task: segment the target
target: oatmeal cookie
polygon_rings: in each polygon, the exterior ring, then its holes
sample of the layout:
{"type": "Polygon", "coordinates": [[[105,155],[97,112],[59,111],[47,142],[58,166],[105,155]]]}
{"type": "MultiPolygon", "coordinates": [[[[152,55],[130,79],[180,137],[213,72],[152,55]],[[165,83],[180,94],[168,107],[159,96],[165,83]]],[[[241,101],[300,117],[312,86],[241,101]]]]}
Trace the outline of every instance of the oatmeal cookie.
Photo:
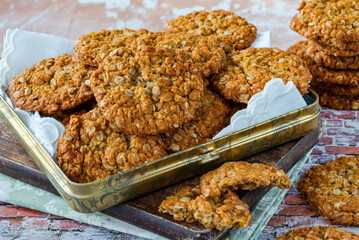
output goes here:
{"type": "Polygon", "coordinates": [[[225,67],[212,79],[210,83],[214,89],[228,100],[232,100],[236,102],[247,103],[250,98],[256,93],[260,92],[264,87],[267,82],[274,78],[282,78],[285,84],[290,81],[292,81],[302,95],[308,92],[309,84],[311,79],[311,75],[301,59],[294,54],[283,51],[277,48],[255,48],[251,47],[241,51],[235,51],[228,55],[225,67]]]}
{"type": "Polygon", "coordinates": [[[144,45],[148,45],[156,47],[160,47],[169,48],[175,50],[178,54],[182,54],[193,63],[193,69],[189,69],[192,73],[197,74],[201,74],[201,76],[206,77],[210,76],[212,74],[218,73],[223,66],[225,62],[226,55],[222,48],[218,47],[213,43],[206,37],[194,34],[186,33],[175,33],[157,32],[159,33],[146,34],[140,37],[134,42],[133,47],[138,49],[144,45]]]}
{"type": "Polygon", "coordinates": [[[293,18],[290,24],[291,29],[297,32],[301,35],[309,39],[318,41],[326,45],[329,45],[342,50],[359,50],[359,4],[357,1],[341,0],[315,0],[311,1],[303,1],[298,9],[300,11],[293,18]]]}
{"type": "Polygon", "coordinates": [[[311,45],[315,48],[317,49],[317,51],[323,52],[327,55],[339,57],[351,57],[359,55],[359,50],[354,51],[348,50],[347,51],[338,49],[335,48],[327,45],[320,44],[319,42],[311,40],[309,40],[311,45]]]}
{"type": "Polygon", "coordinates": [[[227,117],[229,110],[229,106],[221,97],[214,93],[209,90],[205,90],[204,95],[197,110],[193,119],[179,128],[162,134],[162,138],[169,152],[176,152],[184,150],[189,148],[206,142],[210,140],[216,134],[222,129],[226,126],[227,121],[227,117]]]}
{"type": "Polygon", "coordinates": [[[308,64],[308,67],[313,77],[314,78],[319,82],[323,82],[327,83],[345,85],[354,87],[358,85],[359,83],[359,70],[334,70],[323,67],[317,64],[308,64]]]}
{"type": "Polygon", "coordinates": [[[303,193],[310,205],[316,208],[319,212],[330,224],[348,226],[359,226],[359,197],[358,193],[359,173],[359,155],[355,157],[341,157],[335,160],[319,166],[314,166],[306,172],[298,184],[298,189],[303,193]]]}
{"type": "Polygon", "coordinates": [[[119,48],[111,52],[102,63],[99,68],[92,76],[92,87],[99,107],[108,121],[112,123],[121,130],[137,135],[156,135],[181,126],[193,118],[203,94],[204,84],[203,80],[197,75],[187,71],[192,63],[171,49],[157,48],[146,46],[135,52],[128,48],[119,48]]]}
{"type": "Polygon", "coordinates": [[[322,106],[327,106],[327,107],[339,110],[359,110],[359,95],[351,96],[333,94],[333,93],[329,92],[318,87],[312,86],[312,89],[318,94],[321,107],[322,106]]]}
{"type": "Polygon", "coordinates": [[[209,12],[201,11],[193,12],[184,16],[180,16],[175,19],[170,21],[166,24],[165,29],[168,31],[184,33],[191,33],[199,35],[208,36],[212,42],[223,48],[226,52],[230,52],[234,50],[240,50],[249,47],[252,42],[256,39],[257,31],[255,26],[247,22],[247,20],[241,17],[236,15],[232,12],[219,10],[209,12]]]}
{"type": "Polygon", "coordinates": [[[359,70],[335,70],[326,68],[315,63],[313,59],[306,54],[305,41],[301,41],[288,48],[288,52],[294,53],[295,54],[302,58],[308,68],[314,79],[319,82],[323,82],[332,84],[336,84],[353,86],[357,86],[359,83],[359,70]]]}
{"type": "Polygon", "coordinates": [[[77,63],[73,60],[72,55],[63,54],[56,57],[44,60],[23,71],[20,75],[14,77],[10,83],[9,90],[11,101],[13,102],[14,106],[27,111],[43,111],[49,113],[60,111],[73,108],[93,98],[93,94],[90,85],[90,76],[93,70],[77,63]]]}
{"type": "Polygon", "coordinates": [[[193,187],[187,186],[180,189],[175,195],[169,196],[164,200],[161,203],[158,209],[159,212],[171,214],[175,220],[180,221],[185,221],[189,223],[192,223],[196,221],[193,215],[194,213],[191,207],[193,200],[200,196],[200,190],[199,186],[193,187]]]}
{"type": "Polygon", "coordinates": [[[312,88],[319,89],[323,91],[328,92],[334,95],[338,95],[343,96],[341,95],[348,96],[355,96],[359,95],[359,85],[353,86],[344,85],[336,84],[332,84],[324,82],[317,81],[316,79],[313,79],[310,84],[311,84],[312,88]]]}
{"type": "Polygon", "coordinates": [[[235,227],[239,227],[246,228],[251,220],[251,217],[248,205],[241,201],[237,195],[232,192],[233,191],[228,190],[219,197],[210,198],[206,197],[202,194],[195,199],[194,200],[191,206],[195,220],[199,221],[201,223],[207,228],[215,228],[219,230],[223,230],[227,228],[235,227]]]}
{"type": "Polygon", "coordinates": [[[80,63],[90,66],[98,67],[98,66],[108,54],[110,52],[116,48],[120,47],[124,47],[130,44],[138,37],[150,32],[144,29],[135,30],[127,29],[121,30],[103,30],[99,32],[95,32],[89,33],[83,36],[77,40],[74,50],[74,58],[80,63]]]}
{"type": "Polygon", "coordinates": [[[203,175],[200,180],[201,193],[207,197],[218,196],[229,189],[231,190],[235,190],[239,189],[248,190],[254,189],[260,187],[276,186],[282,189],[286,188],[290,188],[291,185],[290,180],[283,170],[280,170],[272,166],[258,163],[250,163],[239,161],[237,162],[229,162],[225,163],[220,167],[203,175]]]}
{"type": "Polygon", "coordinates": [[[159,211],[173,215],[174,219],[191,223],[197,221],[203,224],[207,228],[214,228],[221,230],[232,227],[239,227],[246,228],[250,222],[251,218],[248,205],[241,201],[236,194],[229,190],[218,197],[210,198],[204,196],[200,194],[199,186],[193,187],[183,187],[178,193],[163,200],[159,207],[159,211]]]}
{"type": "Polygon", "coordinates": [[[275,240],[291,240],[295,239],[306,240],[316,240],[320,239],[341,240],[359,240],[359,235],[357,235],[351,232],[345,231],[345,230],[330,226],[316,226],[314,227],[298,228],[294,228],[294,229],[286,233],[284,233],[278,238],[275,240]]]}
{"type": "Polygon", "coordinates": [[[106,177],[119,172],[125,171],[145,163],[150,162],[167,155],[165,151],[164,145],[160,137],[152,136],[148,136],[142,137],[128,134],[124,132],[120,132],[105,119],[97,107],[86,114],[79,116],[72,116],[64,134],[59,140],[58,145],[58,156],[59,166],[68,177],[73,181],[81,183],[89,182],[106,177]]]}
{"type": "Polygon", "coordinates": [[[358,70],[359,68],[359,55],[358,55],[351,57],[337,57],[325,54],[325,53],[316,48],[314,44],[311,44],[314,42],[308,41],[301,41],[297,43],[298,51],[301,51],[300,55],[301,54],[311,59],[317,64],[322,66],[325,67],[337,70],[358,70]]]}

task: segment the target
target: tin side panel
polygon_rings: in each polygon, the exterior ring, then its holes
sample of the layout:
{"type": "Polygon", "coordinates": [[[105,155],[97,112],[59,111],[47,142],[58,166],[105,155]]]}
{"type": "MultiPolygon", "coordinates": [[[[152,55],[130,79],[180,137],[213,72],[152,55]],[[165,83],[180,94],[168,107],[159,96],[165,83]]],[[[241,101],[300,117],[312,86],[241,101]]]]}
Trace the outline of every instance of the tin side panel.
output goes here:
{"type": "Polygon", "coordinates": [[[121,173],[90,183],[82,184],[74,183],[67,178],[46,151],[39,143],[15,113],[1,97],[0,99],[0,114],[12,131],[62,196],[74,210],[81,212],[94,212],[155,190],[210,170],[227,161],[234,161],[302,136],[316,128],[318,123],[320,109],[317,96],[312,91],[306,99],[310,104],[306,107],[264,122],[238,132],[172,155],[121,173]]]}

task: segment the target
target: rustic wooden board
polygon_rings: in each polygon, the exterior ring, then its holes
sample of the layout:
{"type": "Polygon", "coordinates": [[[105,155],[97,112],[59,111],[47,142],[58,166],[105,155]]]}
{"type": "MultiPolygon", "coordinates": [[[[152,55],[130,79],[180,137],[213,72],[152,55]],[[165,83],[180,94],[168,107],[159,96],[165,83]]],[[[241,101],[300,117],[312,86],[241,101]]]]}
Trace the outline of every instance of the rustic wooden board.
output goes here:
{"type": "MultiPolygon", "coordinates": [[[[187,185],[194,186],[198,184],[199,177],[195,177],[174,185],[162,189],[149,194],[109,208],[102,211],[103,213],[125,221],[140,227],[172,239],[216,239],[222,236],[227,231],[220,231],[208,229],[199,224],[189,224],[175,221],[168,215],[159,213],[157,209],[161,201],[167,196],[175,193],[182,187],[187,185]]],[[[0,119],[0,172],[50,192],[58,194],[56,190],[40,170],[21,145],[17,141],[0,119]]],[[[242,160],[250,162],[260,162],[276,166],[286,172],[294,166],[296,162],[302,158],[311,148],[317,144],[323,132],[324,125],[321,121],[318,128],[305,136],[269,150],[254,155],[242,160]]],[[[270,190],[267,188],[261,188],[250,191],[239,191],[237,192],[243,201],[252,207],[270,190]]]]}

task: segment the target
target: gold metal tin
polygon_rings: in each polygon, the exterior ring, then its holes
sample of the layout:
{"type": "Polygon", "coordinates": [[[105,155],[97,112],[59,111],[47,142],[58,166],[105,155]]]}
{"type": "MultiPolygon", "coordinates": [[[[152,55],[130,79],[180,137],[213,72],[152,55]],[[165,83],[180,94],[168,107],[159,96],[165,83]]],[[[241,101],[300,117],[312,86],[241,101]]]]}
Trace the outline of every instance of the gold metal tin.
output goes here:
{"type": "Polygon", "coordinates": [[[98,211],[103,209],[185,179],[208,171],[227,161],[234,161],[284,143],[304,135],[317,127],[319,120],[320,108],[317,95],[312,91],[303,97],[309,105],[302,108],[220,138],[181,152],[176,153],[121,173],[116,174],[93,182],[80,184],[70,181],[47,152],[4,99],[0,95],[0,115],[13,133],[32,158],[48,178],[60,194],[73,209],[79,212],[86,213],[98,211]]]}

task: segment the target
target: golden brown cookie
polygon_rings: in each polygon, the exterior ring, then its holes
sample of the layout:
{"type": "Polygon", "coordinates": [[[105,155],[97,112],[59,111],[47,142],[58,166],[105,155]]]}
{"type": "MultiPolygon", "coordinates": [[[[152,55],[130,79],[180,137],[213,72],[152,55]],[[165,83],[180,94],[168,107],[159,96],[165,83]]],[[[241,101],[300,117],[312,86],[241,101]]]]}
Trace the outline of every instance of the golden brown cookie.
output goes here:
{"type": "Polygon", "coordinates": [[[264,89],[265,84],[273,78],[282,78],[285,84],[290,81],[292,81],[302,95],[308,92],[309,84],[311,80],[311,75],[304,63],[299,57],[291,53],[283,51],[277,48],[255,48],[251,47],[241,51],[236,51],[228,54],[225,67],[211,80],[212,88],[225,97],[225,99],[243,103],[247,103],[252,96],[264,89]]]}
{"type": "Polygon", "coordinates": [[[150,162],[167,155],[164,148],[164,145],[160,137],[152,136],[141,137],[128,134],[124,132],[120,132],[112,126],[103,116],[97,107],[86,114],[79,116],[72,116],[64,134],[59,140],[57,149],[58,155],[59,165],[63,172],[73,181],[80,183],[84,183],[89,182],[109,176],[113,174],[127,170],[145,163],[150,162]]]}
{"type": "Polygon", "coordinates": [[[173,215],[174,219],[191,223],[197,221],[203,224],[207,228],[214,228],[221,230],[232,227],[239,227],[246,228],[251,220],[251,216],[249,210],[248,205],[241,201],[236,194],[229,190],[219,197],[212,198],[208,198],[200,194],[199,186],[195,187],[184,187],[179,192],[172,196],[167,197],[161,204],[159,207],[159,211],[173,215]]]}
{"type": "Polygon", "coordinates": [[[14,77],[10,83],[9,90],[11,101],[13,102],[14,106],[27,111],[42,111],[52,113],[73,108],[93,98],[93,94],[90,85],[90,76],[93,70],[77,63],[73,60],[72,55],[63,54],[56,57],[44,60],[23,71],[20,75],[14,77]]]}
{"type": "Polygon", "coordinates": [[[158,47],[167,48],[174,50],[179,54],[184,55],[189,61],[193,62],[193,69],[188,69],[195,74],[199,74],[204,77],[207,77],[214,73],[218,73],[223,66],[225,62],[226,55],[222,48],[219,47],[212,42],[206,37],[194,34],[186,33],[179,33],[157,32],[159,33],[146,34],[140,37],[134,42],[133,47],[139,49],[143,47],[143,45],[149,45],[154,47],[158,47]]]}
{"type": "Polygon", "coordinates": [[[291,240],[295,239],[300,240],[319,240],[323,239],[338,240],[357,240],[359,239],[359,235],[353,234],[355,233],[350,232],[330,226],[316,226],[314,227],[298,228],[294,228],[294,229],[288,232],[283,234],[278,238],[275,240],[291,240]]]}
{"type": "Polygon", "coordinates": [[[250,163],[240,161],[236,162],[227,162],[220,167],[203,175],[200,180],[200,184],[201,192],[204,196],[209,197],[218,196],[227,191],[228,189],[233,190],[241,189],[245,190],[249,190],[261,187],[276,186],[282,189],[286,188],[290,188],[291,185],[290,180],[283,170],[280,170],[272,166],[258,163],[250,163]]]}
{"type": "Polygon", "coordinates": [[[135,30],[127,29],[121,30],[103,30],[99,32],[94,32],[84,35],[76,41],[76,44],[74,50],[74,58],[80,63],[90,66],[98,67],[98,66],[102,61],[109,53],[116,48],[120,47],[124,47],[130,44],[138,37],[150,32],[144,29],[135,30]]]}
{"type": "Polygon", "coordinates": [[[191,33],[210,37],[210,41],[215,43],[219,46],[223,48],[226,52],[230,52],[234,50],[240,50],[249,47],[252,42],[256,39],[257,30],[255,26],[247,22],[247,20],[241,17],[236,15],[232,12],[221,10],[217,10],[209,12],[201,11],[193,12],[184,16],[180,16],[175,19],[168,22],[164,28],[168,31],[174,31],[182,33],[191,33]]]}
{"type": "Polygon", "coordinates": [[[327,106],[327,107],[339,110],[358,110],[359,108],[359,95],[351,96],[334,94],[329,91],[323,90],[319,87],[315,86],[312,86],[312,89],[318,94],[321,107],[322,106],[327,106]]]}
{"type": "Polygon", "coordinates": [[[358,192],[359,174],[359,155],[355,157],[341,157],[335,160],[319,166],[314,166],[306,172],[298,184],[298,189],[303,193],[310,205],[316,208],[319,212],[330,224],[348,226],[359,226],[359,196],[358,192]]]}
{"type": "Polygon", "coordinates": [[[317,89],[319,89],[323,91],[328,92],[334,95],[338,95],[343,96],[341,95],[348,96],[355,96],[359,95],[359,85],[353,86],[336,84],[332,84],[324,82],[317,81],[316,79],[313,79],[310,84],[311,84],[312,88],[317,89]]]}
{"type": "Polygon", "coordinates": [[[133,51],[128,48],[119,48],[112,51],[106,59],[101,63],[99,68],[92,76],[92,88],[100,109],[103,113],[106,119],[112,123],[118,128],[131,134],[140,135],[156,135],[179,127],[193,118],[203,94],[204,82],[198,75],[190,73],[187,69],[191,68],[191,63],[181,55],[170,49],[160,48],[156,48],[149,46],[144,46],[141,50],[133,51]]]}
{"type": "Polygon", "coordinates": [[[318,51],[323,52],[327,55],[329,55],[339,57],[350,57],[359,55],[359,50],[354,51],[348,50],[347,51],[343,50],[337,49],[328,45],[324,45],[319,43],[319,42],[311,40],[309,40],[311,43],[318,51]]]}
{"type": "Polygon", "coordinates": [[[342,50],[359,50],[359,4],[357,1],[341,0],[315,0],[311,1],[303,1],[298,9],[300,11],[293,18],[290,24],[291,29],[297,32],[301,35],[309,39],[318,41],[325,45],[329,45],[342,50]]]}
{"type": "Polygon", "coordinates": [[[312,75],[314,79],[318,82],[323,82],[332,84],[336,84],[353,86],[357,86],[359,83],[359,70],[335,70],[326,68],[315,63],[313,59],[306,54],[306,47],[305,49],[306,41],[301,41],[288,48],[288,52],[294,53],[300,57],[304,60],[312,75]]]}
{"type": "Polygon", "coordinates": [[[359,55],[354,56],[350,57],[337,57],[330,55],[328,55],[318,49],[314,43],[313,45],[313,41],[301,41],[297,43],[301,55],[305,54],[304,55],[312,60],[317,64],[322,66],[325,67],[338,70],[358,70],[359,68],[359,55]]]}
{"type": "Polygon", "coordinates": [[[169,152],[176,152],[184,150],[189,148],[206,142],[210,140],[217,133],[226,126],[227,122],[227,117],[229,110],[229,106],[221,97],[214,93],[209,90],[205,90],[204,95],[197,110],[193,119],[179,128],[171,131],[166,132],[162,134],[162,138],[169,152]]]}
{"type": "Polygon", "coordinates": [[[185,221],[189,223],[192,223],[196,221],[193,215],[193,211],[191,207],[193,200],[201,194],[199,186],[193,187],[187,186],[182,188],[174,195],[166,197],[166,199],[162,201],[158,209],[159,212],[171,214],[175,220],[181,221],[185,221]]]}
{"type": "Polygon", "coordinates": [[[218,197],[210,198],[206,197],[202,194],[195,199],[194,200],[191,207],[194,213],[194,218],[201,223],[207,228],[215,228],[219,230],[222,230],[233,227],[239,227],[246,228],[251,220],[251,217],[248,205],[241,201],[236,194],[229,190],[218,197]]]}
{"type": "Polygon", "coordinates": [[[313,77],[314,78],[319,82],[323,82],[327,83],[345,85],[354,87],[358,85],[359,83],[359,70],[334,70],[326,68],[316,64],[309,64],[308,67],[313,77]]]}

